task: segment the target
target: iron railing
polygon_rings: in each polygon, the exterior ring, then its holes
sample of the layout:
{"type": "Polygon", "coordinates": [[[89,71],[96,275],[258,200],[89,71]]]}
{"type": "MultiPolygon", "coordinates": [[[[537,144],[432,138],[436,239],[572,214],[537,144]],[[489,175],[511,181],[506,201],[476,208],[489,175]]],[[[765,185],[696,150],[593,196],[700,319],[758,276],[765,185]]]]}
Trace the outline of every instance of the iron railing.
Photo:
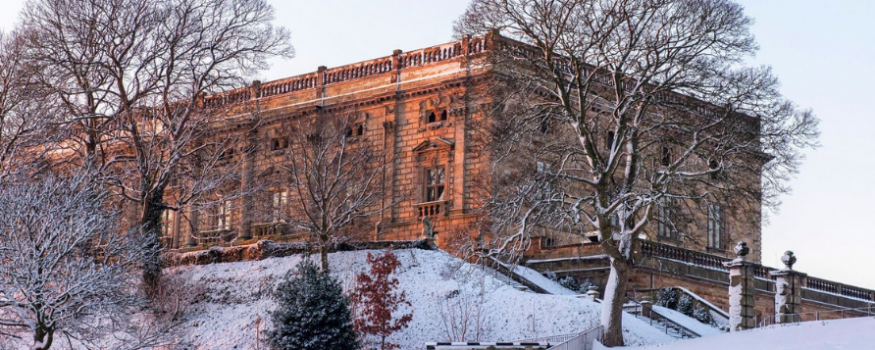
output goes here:
{"type": "Polygon", "coordinates": [[[650,324],[652,327],[654,321],[662,323],[665,333],[669,335],[669,330],[674,330],[683,338],[696,338],[701,337],[701,335],[668,318],[652,308],[650,311],[650,315],[644,315],[642,305],[637,301],[627,297],[627,301],[633,303],[630,305],[626,303],[623,307],[624,311],[631,314],[639,314],[650,319],[650,324]]]}
{"type": "Polygon", "coordinates": [[[513,342],[527,343],[546,342],[550,344],[557,344],[565,342],[576,337],[582,333],[570,333],[566,334],[556,335],[544,337],[529,338],[517,340],[513,342]]]}
{"type": "Polygon", "coordinates": [[[598,326],[580,333],[575,336],[567,340],[547,349],[550,350],[589,350],[593,349],[594,341],[601,341],[603,338],[603,326],[598,326]]]}

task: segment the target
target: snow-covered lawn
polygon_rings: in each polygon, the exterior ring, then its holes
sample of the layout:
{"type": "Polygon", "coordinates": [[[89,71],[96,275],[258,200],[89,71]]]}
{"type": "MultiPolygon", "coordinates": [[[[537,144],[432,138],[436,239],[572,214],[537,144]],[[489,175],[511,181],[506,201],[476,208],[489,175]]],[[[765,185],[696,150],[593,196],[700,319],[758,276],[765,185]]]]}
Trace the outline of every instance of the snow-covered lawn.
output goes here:
{"type": "MultiPolygon", "coordinates": [[[[413,318],[407,329],[395,334],[391,339],[405,349],[421,349],[427,341],[461,341],[459,331],[454,338],[448,335],[447,317],[441,317],[448,307],[475,315],[477,305],[482,304],[480,311],[480,327],[476,327],[477,317],[471,315],[464,341],[504,341],[578,332],[598,324],[601,305],[569,295],[541,295],[517,290],[493,277],[492,273],[466,263],[444,252],[409,249],[395,251],[402,264],[396,275],[412,304],[413,318]]],[[[182,341],[191,343],[198,349],[255,349],[256,332],[263,333],[269,326],[269,312],[275,305],[270,299],[270,292],[286,273],[295,267],[301,255],[257,261],[180,267],[168,272],[182,276],[188,281],[205,289],[201,302],[195,304],[184,317],[182,341]]],[[[332,274],[340,278],[348,290],[355,274],[365,269],[367,251],[332,253],[329,257],[332,274]]],[[[649,345],[670,342],[671,338],[627,314],[624,318],[625,337],[628,345],[649,345]]]]}
{"type": "Polygon", "coordinates": [[[875,318],[868,317],[842,320],[808,322],[783,326],[779,325],[736,333],[726,334],[675,342],[661,346],[651,346],[627,348],[622,349],[633,350],[655,349],[662,350],[727,350],[750,349],[783,350],[859,350],[875,348],[875,318]]]}

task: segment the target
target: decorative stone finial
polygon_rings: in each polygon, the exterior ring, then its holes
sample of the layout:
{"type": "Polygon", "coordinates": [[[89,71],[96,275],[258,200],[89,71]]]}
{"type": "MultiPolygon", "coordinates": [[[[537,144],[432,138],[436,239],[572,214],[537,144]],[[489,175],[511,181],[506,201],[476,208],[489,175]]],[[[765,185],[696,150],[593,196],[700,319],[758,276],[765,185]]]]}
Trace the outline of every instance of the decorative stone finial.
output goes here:
{"type": "Polygon", "coordinates": [[[747,246],[746,242],[741,241],[736,244],[734,250],[740,259],[746,256],[750,251],[750,250],[747,246]]]}
{"type": "Polygon", "coordinates": [[[781,258],[782,263],[788,268],[786,269],[792,270],[792,266],[797,260],[793,252],[788,250],[785,253],[781,258]]]}

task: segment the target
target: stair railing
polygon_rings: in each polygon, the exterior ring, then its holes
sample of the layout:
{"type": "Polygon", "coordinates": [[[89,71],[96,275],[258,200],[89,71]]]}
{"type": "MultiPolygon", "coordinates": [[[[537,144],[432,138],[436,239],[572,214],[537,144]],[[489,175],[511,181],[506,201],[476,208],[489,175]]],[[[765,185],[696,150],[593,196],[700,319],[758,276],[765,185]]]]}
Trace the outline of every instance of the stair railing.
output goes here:
{"type": "Polygon", "coordinates": [[[603,326],[597,326],[595,327],[577,334],[576,336],[547,349],[550,350],[589,350],[593,349],[593,342],[597,340],[601,341],[603,338],[603,326]]]}

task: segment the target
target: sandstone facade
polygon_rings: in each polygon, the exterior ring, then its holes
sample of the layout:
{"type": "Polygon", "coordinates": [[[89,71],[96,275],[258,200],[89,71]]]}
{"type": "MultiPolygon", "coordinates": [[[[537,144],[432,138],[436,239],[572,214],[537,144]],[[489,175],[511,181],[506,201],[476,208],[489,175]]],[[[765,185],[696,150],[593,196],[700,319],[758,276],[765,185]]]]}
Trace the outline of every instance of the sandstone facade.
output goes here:
{"type": "MultiPolygon", "coordinates": [[[[341,111],[352,111],[360,117],[352,132],[357,139],[385,152],[393,160],[386,169],[383,187],[385,210],[361,226],[364,240],[412,240],[425,238],[422,218],[428,215],[438,246],[448,247],[458,242],[457,238],[483,235],[477,225],[480,215],[477,210],[490,184],[490,155],[474,143],[484,139],[478,127],[490,121],[484,107],[492,102],[486,91],[496,70],[488,58],[495,43],[518,44],[495,33],[478,37],[465,37],[458,41],[409,52],[394,51],[390,56],[334,68],[319,67],[316,72],[269,82],[254,82],[250,87],[204,98],[205,106],[225,106],[231,109],[217,125],[217,132],[244,133],[246,152],[229,155],[236,160],[231,170],[240,172],[240,189],[254,189],[262,178],[269,177],[282,160],[271,152],[283,147],[283,121],[341,111]],[[431,198],[429,187],[441,186],[439,198],[431,198]],[[431,180],[439,171],[439,180],[431,180]]],[[[263,212],[273,203],[285,204],[290,201],[281,185],[260,189],[260,194],[234,198],[209,210],[167,211],[164,218],[165,245],[171,249],[250,243],[261,238],[285,240],[307,239],[309,235],[264,218],[263,212]]],[[[726,249],[733,241],[747,241],[753,249],[751,260],[760,260],[760,203],[748,203],[741,206],[722,204],[720,208],[705,207],[687,214],[684,232],[669,232],[655,221],[646,230],[647,239],[728,257],[726,249]],[[707,235],[719,226],[720,244],[712,247],[707,235]]],[[[586,237],[564,235],[547,230],[537,238],[529,252],[530,257],[559,257],[584,253],[598,254],[597,250],[579,247],[592,245],[586,237]]]]}

